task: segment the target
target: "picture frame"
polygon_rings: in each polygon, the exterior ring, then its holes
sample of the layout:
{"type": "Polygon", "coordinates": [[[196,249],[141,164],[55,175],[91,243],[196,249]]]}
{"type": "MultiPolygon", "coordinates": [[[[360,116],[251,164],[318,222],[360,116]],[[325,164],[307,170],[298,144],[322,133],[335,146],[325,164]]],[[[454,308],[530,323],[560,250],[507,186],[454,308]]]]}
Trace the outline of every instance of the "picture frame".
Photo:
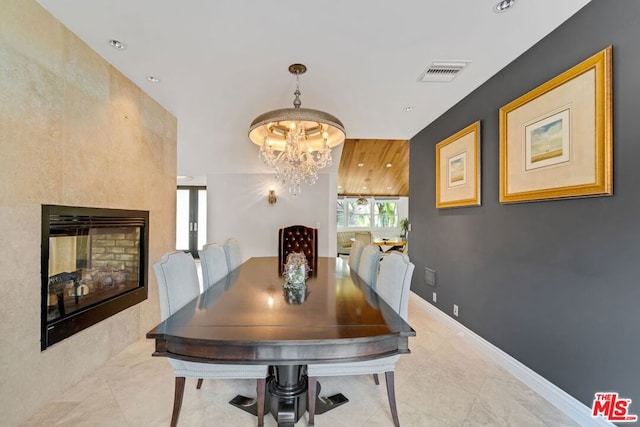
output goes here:
{"type": "Polygon", "coordinates": [[[442,141],[436,144],[436,208],[448,208],[470,206],[477,206],[481,205],[480,160],[480,121],[473,123],[442,141]]]}
{"type": "Polygon", "coordinates": [[[526,202],[559,199],[613,195],[612,134],[612,47],[609,46],[591,57],[502,107],[499,114],[500,144],[500,203],[526,202]]]}

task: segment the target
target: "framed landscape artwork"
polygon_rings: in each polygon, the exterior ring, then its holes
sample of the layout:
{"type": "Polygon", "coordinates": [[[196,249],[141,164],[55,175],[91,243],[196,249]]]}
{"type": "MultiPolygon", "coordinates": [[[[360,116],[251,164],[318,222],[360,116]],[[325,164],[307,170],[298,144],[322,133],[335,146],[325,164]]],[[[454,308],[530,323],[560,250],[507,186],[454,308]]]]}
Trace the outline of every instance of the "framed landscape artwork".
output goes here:
{"type": "Polygon", "coordinates": [[[611,94],[611,62],[612,48],[608,47],[565,72],[515,100],[500,109],[500,203],[508,203],[567,198],[612,195],[612,117],[611,94]]]}
{"type": "Polygon", "coordinates": [[[436,208],[446,208],[468,206],[477,206],[481,204],[480,189],[480,121],[470,125],[444,140],[436,145],[436,208]]]}

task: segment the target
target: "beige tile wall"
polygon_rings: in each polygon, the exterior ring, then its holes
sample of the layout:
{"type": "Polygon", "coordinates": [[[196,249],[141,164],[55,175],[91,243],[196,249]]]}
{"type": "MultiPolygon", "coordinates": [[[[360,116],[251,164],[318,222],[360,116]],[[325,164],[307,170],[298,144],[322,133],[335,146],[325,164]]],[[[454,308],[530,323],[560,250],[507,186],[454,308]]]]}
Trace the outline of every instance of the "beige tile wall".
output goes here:
{"type": "Polygon", "coordinates": [[[42,204],[53,204],[150,210],[150,265],[165,252],[172,250],[175,240],[175,189],[177,121],[172,115],[111,66],[32,0],[2,0],[0,19],[0,412],[3,425],[18,425],[46,403],[102,364],[155,325],[159,317],[155,279],[149,269],[149,299],[85,330],[43,352],[40,351],[40,220],[42,204]]]}

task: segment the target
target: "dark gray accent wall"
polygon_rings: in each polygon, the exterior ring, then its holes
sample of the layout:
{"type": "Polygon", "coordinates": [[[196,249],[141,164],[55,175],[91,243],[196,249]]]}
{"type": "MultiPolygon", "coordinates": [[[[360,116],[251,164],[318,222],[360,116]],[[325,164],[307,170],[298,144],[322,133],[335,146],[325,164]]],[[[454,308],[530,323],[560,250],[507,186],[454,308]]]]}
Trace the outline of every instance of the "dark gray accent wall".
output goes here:
{"type": "Polygon", "coordinates": [[[590,407],[597,391],[618,391],[622,397],[633,399],[630,412],[640,414],[640,0],[594,0],[569,20],[411,139],[409,217],[412,227],[409,237],[410,256],[416,267],[411,288],[429,302],[434,290],[438,293],[437,308],[452,316],[453,303],[459,306],[459,321],[467,327],[590,407]],[[614,196],[606,197],[512,204],[499,204],[499,108],[610,45],[613,50],[614,196]],[[435,209],[435,144],[477,120],[481,121],[482,207],[435,209]],[[437,270],[437,288],[432,288],[424,283],[424,267],[437,270]]]}

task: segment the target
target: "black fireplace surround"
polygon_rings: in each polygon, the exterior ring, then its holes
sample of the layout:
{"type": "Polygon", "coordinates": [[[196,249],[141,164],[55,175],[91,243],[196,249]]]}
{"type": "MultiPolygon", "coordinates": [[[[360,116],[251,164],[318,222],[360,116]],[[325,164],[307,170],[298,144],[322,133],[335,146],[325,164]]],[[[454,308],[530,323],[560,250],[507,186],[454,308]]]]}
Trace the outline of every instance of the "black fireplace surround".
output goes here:
{"type": "Polygon", "coordinates": [[[42,210],[41,283],[42,287],[41,318],[41,351],[74,334],[146,299],[148,294],[147,281],[148,255],[148,229],[149,213],[146,211],[43,205],[42,210]]]}

